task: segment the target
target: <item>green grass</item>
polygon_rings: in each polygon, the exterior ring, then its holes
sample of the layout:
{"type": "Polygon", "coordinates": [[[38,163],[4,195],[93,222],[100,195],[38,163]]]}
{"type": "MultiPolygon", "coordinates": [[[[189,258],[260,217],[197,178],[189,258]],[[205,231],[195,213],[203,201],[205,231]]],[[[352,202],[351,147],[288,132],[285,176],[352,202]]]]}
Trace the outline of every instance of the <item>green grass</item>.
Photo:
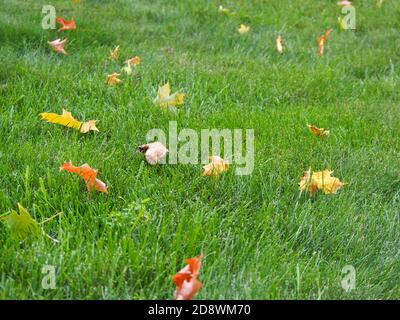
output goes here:
{"type": "Polygon", "coordinates": [[[205,253],[200,278],[204,286],[195,298],[202,299],[400,299],[400,158],[399,21],[400,5],[397,0],[386,0],[379,9],[374,0],[354,1],[357,12],[357,31],[340,31],[337,25],[340,9],[334,0],[228,1],[106,1],[82,0],[80,6],[68,1],[0,0],[0,214],[6,214],[20,202],[39,223],[59,212],[65,213],[42,226],[45,231],[59,240],[59,245],[45,239],[29,239],[21,244],[13,238],[5,224],[0,224],[0,299],[172,299],[174,287],[170,277],[185,265],[183,259],[205,253]],[[201,177],[201,165],[171,165],[149,166],[135,150],[151,128],[168,129],[168,121],[178,121],[178,128],[192,128],[199,132],[203,128],[253,128],[255,132],[255,169],[250,176],[237,176],[232,169],[218,180],[201,177]],[[76,17],[77,31],[63,33],[68,39],[68,56],[60,56],[51,51],[46,42],[58,37],[56,30],[41,30],[41,9],[43,4],[53,4],[62,18],[76,17]],[[333,169],[335,176],[347,183],[336,195],[299,196],[298,179],[309,166],[316,170],[333,169]],[[62,108],[69,109],[78,120],[98,119],[100,132],[83,135],[76,131],[40,121],[40,112],[60,112],[62,108]],[[110,194],[88,193],[81,178],[57,169],[68,159],[78,165],[88,163],[99,170],[99,178],[109,185],[110,194]],[[173,88],[186,93],[185,105],[173,112],[162,111],[152,103],[158,86],[168,80],[173,88]],[[122,60],[138,54],[142,60],[136,76],[113,88],[106,87],[105,76],[120,69],[122,60]],[[44,264],[55,265],[57,272],[57,290],[44,290],[41,285],[44,264]],[[347,294],[341,287],[342,267],[352,264],[356,270],[356,288],[347,294]],[[323,57],[316,56],[316,37],[330,27],[334,28],[323,57]],[[330,129],[332,135],[321,141],[307,132],[306,123],[330,129]],[[275,37],[279,32],[283,36],[285,52],[281,57],[275,50],[275,37]],[[108,51],[120,44],[120,63],[108,61],[108,51]],[[233,16],[226,16],[217,12],[220,3],[237,13],[233,16]],[[252,30],[244,36],[237,32],[240,23],[250,24],[252,30]]]}

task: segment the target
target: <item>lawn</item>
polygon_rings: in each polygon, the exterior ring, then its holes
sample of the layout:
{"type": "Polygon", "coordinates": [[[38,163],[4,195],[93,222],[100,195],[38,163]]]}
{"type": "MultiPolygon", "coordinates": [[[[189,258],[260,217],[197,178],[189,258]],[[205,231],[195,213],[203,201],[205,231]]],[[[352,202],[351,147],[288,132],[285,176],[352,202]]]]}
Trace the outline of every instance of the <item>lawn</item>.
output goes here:
{"type": "Polygon", "coordinates": [[[157,0],[81,0],[79,4],[64,0],[0,0],[0,215],[5,216],[20,203],[39,224],[58,213],[63,212],[40,227],[58,243],[43,237],[18,240],[4,221],[0,223],[0,299],[172,299],[175,287],[171,277],[185,265],[185,259],[204,253],[199,279],[204,284],[195,299],[400,299],[400,55],[400,3],[396,0],[387,0],[379,7],[376,0],[355,1],[357,30],[340,30],[337,21],[342,12],[335,0],[259,0],[255,1],[157,0]],[[149,129],[159,128],[168,133],[169,121],[176,121],[179,129],[254,129],[254,171],[249,175],[235,175],[235,164],[218,177],[202,177],[202,164],[147,164],[136,148],[145,142],[149,129]],[[317,171],[328,169],[345,184],[335,195],[318,192],[315,196],[299,192],[299,179],[309,167],[317,171]],[[64,107],[80,120],[96,119],[99,132],[85,133],[42,121],[39,114],[43,112],[60,113],[64,107]],[[88,191],[81,177],[59,170],[60,164],[70,160],[76,165],[87,163],[98,170],[98,178],[107,183],[109,194],[88,191]],[[76,21],[76,31],[42,30],[42,7],[49,4],[56,8],[58,16],[76,21]],[[174,108],[160,108],[153,103],[158,87],[169,81],[173,90],[185,93],[184,105],[174,108]],[[121,70],[123,61],[136,55],[142,60],[133,76],[121,76],[122,82],[110,88],[105,82],[107,75],[121,70]],[[341,283],[345,265],[353,266],[356,273],[354,290],[343,290],[341,283]],[[56,289],[47,289],[42,286],[45,265],[55,266],[56,289]],[[47,41],[67,37],[66,56],[52,51],[47,41]],[[316,38],[333,27],[323,56],[318,56],[316,38]],[[330,136],[322,140],[308,131],[307,123],[330,130],[330,136]],[[276,52],[275,37],[282,35],[284,54],[276,52]],[[111,61],[108,53],[119,44],[119,61],[111,61]],[[252,27],[248,33],[240,34],[237,29],[242,23],[252,27]],[[233,14],[218,13],[219,4],[229,9],[233,14]]]}

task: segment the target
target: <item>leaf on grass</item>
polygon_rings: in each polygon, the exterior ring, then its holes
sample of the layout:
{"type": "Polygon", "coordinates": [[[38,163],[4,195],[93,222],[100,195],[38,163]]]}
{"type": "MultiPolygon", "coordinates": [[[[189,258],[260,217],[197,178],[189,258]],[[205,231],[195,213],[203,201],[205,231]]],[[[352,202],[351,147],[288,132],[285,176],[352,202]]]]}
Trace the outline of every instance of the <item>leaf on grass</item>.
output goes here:
{"type": "Polygon", "coordinates": [[[157,97],[155,98],[153,102],[159,106],[162,107],[167,107],[171,106],[182,105],[184,102],[184,98],[185,94],[177,92],[171,95],[170,94],[171,91],[169,82],[168,82],[163,86],[159,87],[158,90],[157,97]]]}
{"type": "Polygon", "coordinates": [[[204,170],[202,175],[205,176],[212,176],[210,175],[218,176],[223,172],[228,170],[229,168],[229,163],[223,159],[218,156],[211,156],[210,158],[211,162],[203,167],[204,170]]]}
{"type": "Polygon", "coordinates": [[[88,191],[94,190],[105,193],[108,193],[108,188],[106,184],[100,180],[96,178],[97,174],[97,170],[93,169],[87,164],[86,163],[79,167],[73,165],[71,161],[69,162],[64,162],[62,166],[60,167],[60,171],[64,171],[63,170],[77,174],[83,178],[87,186],[88,191]]]}
{"type": "Polygon", "coordinates": [[[172,279],[176,286],[175,294],[174,296],[176,300],[191,300],[202,287],[202,283],[197,279],[198,277],[201,266],[201,261],[203,257],[203,253],[197,257],[191,258],[186,260],[187,265],[177,273],[173,277],[172,279]]]}
{"type": "Polygon", "coordinates": [[[324,54],[324,45],[328,38],[329,38],[330,34],[333,30],[334,29],[328,29],[324,34],[317,38],[318,48],[317,54],[321,56],[324,54]]]}
{"type": "Polygon", "coordinates": [[[48,41],[48,43],[52,48],[55,52],[59,53],[63,53],[65,55],[69,54],[65,51],[65,49],[64,48],[67,41],[67,38],[66,38],[62,40],[58,39],[52,41],[48,41]]]}
{"type": "Polygon", "coordinates": [[[58,29],[58,32],[65,30],[74,30],[76,29],[76,25],[73,17],[70,21],[64,19],[60,17],[56,17],[57,24],[58,23],[62,25],[61,28],[58,29]]]}
{"type": "Polygon", "coordinates": [[[241,24],[238,30],[239,33],[242,34],[248,33],[250,30],[250,26],[246,26],[245,24],[241,24]]]}
{"type": "Polygon", "coordinates": [[[337,1],[337,5],[342,6],[347,6],[352,4],[352,3],[351,1],[343,0],[338,2],[337,1]]]}
{"type": "Polygon", "coordinates": [[[219,5],[218,10],[219,13],[228,14],[230,13],[230,10],[226,8],[221,5],[219,5]]]}
{"type": "Polygon", "coordinates": [[[278,53],[282,54],[283,53],[282,40],[281,36],[279,34],[276,39],[276,46],[278,53]]]}
{"type": "Polygon", "coordinates": [[[325,138],[329,136],[330,132],[329,130],[325,130],[324,128],[319,128],[313,125],[306,124],[310,132],[314,135],[321,138],[325,138]]]}
{"type": "Polygon", "coordinates": [[[139,65],[141,61],[139,56],[135,56],[125,61],[126,64],[135,66],[139,65]]]}
{"type": "Polygon", "coordinates": [[[30,215],[27,210],[18,203],[18,213],[13,209],[10,214],[1,218],[1,220],[5,221],[8,225],[10,227],[11,231],[15,233],[20,240],[24,240],[31,235],[36,238],[40,237],[41,231],[40,225],[30,215]]]}
{"type": "Polygon", "coordinates": [[[90,120],[86,122],[81,122],[74,118],[71,113],[63,109],[61,115],[54,113],[41,113],[42,120],[44,120],[48,122],[62,125],[71,128],[78,130],[82,133],[86,133],[90,131],[99,131],[96,126],[96,124],[97,120],[90,120]]]}
{"type": "Polygon", "coordinates": [[[137,150],[143,153],[144,153],[146,161],[151,165],[156,165],[159,161],[165,157],[168,152],[168,150],[161,142],[155,141],[157,142],[147,143],[149,144],[140,145],[137,150]]]}
{"type": "Polygon", "coordinates": [[[117,78],[121,75],[120,74],[115,72],[109,75],[107,75],[106,79],[106,83],[110,86],[116,85],[117,84],[123,81],[117,78]]]}
{"type": "Polygon", "coordinates": [[[118,59],[119,49],[119,45],[115,47],[114,50],[110,50],[109,57],[110,60],[116,60],[118,59]]]}
{"type": "Polygon", "coordinates": [[[305,172],[299,183],[300,191],[302,192],[307,191],[311,196],[318,192],[318,190],[322,190],[326,194],[336,194],[339,189],[344,185],[338,178],[330,176],[334,171],[327,170],[316,172],[311,173],[311,168],[305,172]]]}

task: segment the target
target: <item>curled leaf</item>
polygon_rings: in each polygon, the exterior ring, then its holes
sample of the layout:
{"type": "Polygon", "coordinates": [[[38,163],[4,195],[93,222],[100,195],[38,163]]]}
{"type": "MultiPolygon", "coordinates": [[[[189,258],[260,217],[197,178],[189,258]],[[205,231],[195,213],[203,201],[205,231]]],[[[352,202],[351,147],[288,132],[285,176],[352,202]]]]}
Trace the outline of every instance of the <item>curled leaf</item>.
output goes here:
{"type": "Polygon", "coordinates": [[[309,125],[309,123],[307,126],[310,132],[314,135],[321,138],[325,138],[329,136],[330,132],[329,130],[325,130],[324,128],[319,128],[313,125],[309,125]]]}
{"type": "Polygon", "coordinates": [[[212,176],[210,175],[218,176],[225,171],[227,171],[229,167],[229,163],[223,159],[218,156],[211,156],[210,158],[211,162],[203,167],[203,176],[212,176]]]}
{"type": "Polygon", "coordinates": [[[115,72],[109,75],[107,75],[106,79],[106,83],[110,86],[112,86],[121,82],[123,81],[117,78],[121,75],[120,74],[115,72]]]}
{"type": "Polygon", "coordinates": [[[329,38],[330,34],[333,30],[334,29],[328,29],[324,34],[317,38],[318,48],[317,54],[321,56],[324,54],[324,45],[328,38],[329,38]]]}
{"type": "Polygon", "coordinates": [[[281,36],[279,34],[276,39],[276,46],[278,53],[282,54],[283,53],[282,40],[281,36]]]}
{"type": "Polygon", "coordinates": [[[110,50],[109,57],[110,60],[116,60],[118,59],[119,49],[119,45],[115,47],[114,50],[110,50]]]}
{"type": "Polygon", "coordinates": [[[140,60],[141,61],[139,56],[134,56],[134,57],[129,59],[125,61],[126,64],[136,66],[140,64],[140,60]]]}
{"type": "Polygon", "coordinates": [[[168,150],[161,142],[157,141],[151,143],[145,144],[138,147],[138,151],[144,153],[146,161],[151,165],[156,165],[159,161],[165,157],[168,152],[168,150]]]}
{"type": "Polygon", "coordinates": [[[56,17],[57,24],[58,23],[62,25],[61,28],[58,29],[58,32],[65,30],[74,30],[76,29],[76,25],[73,17],[70,21],[64,20],[64,19],[60,17],[56,17]]]}
{"type": "Polygon", "coordinates": [[[242,34],[248,33],[250,30],[250,26],[246,26],[245,24],[241,24],[238,30],[239,33],[242,34]]]}
{"type": "Polygon", "coordinates": [[[218,10],[219,13],[228,14],[230,13],[230,10],[226,8],[221,5],[219,5],[218,10]]]}
{"type": "Polygon", "coordinates": [[[97,120],[90,120],[86,122],[81,122],[74,118],[71,113],[63,109],[61,115],[54,113],[41,113],[42,120],[44,120],[48,122],[62,125],[71,128],[78,130],[82,133],[86,133],[92,130],[93,131],[99,131],[96,126],[96,124],[97,120]]]}
{"type": "Polygon", "coordinates": [[[87,186],[87,190],[90,191],[94,189],[94,190],[105,193],[108,193],[108,188],[106,184],[100,180],[96,178],[97,176],[97,170],[93,169],[87,164],[86,163],[79,167],[73,165],[71,161],[69,162],[64,162],[62,166],[60,167],[60,171],[64,171],[63,170],[77,174],[83,178],[87,186]]]}
{"type": "Polygon", "coordinates": [[[186,260],[187,265],[177,273],[173,277],[172,279],[176,286],[175,295],[174,295],[176,300],[191,300],[196,294],[202,286],[201,282],[197,279],[198,277],[201,266],[201,261],[203,256],[202,254],[197,257],[191,258],[186,260]]]}
{"type": "Polygon", "coordinates": [[[352,3],[351,1],[343,0],[338,2],[337,1],[337,5],[342,6],[347,6],[352,4],[352,3]]]}
{"type": "Polygon", "coordinates": [[[48,43],[52,48],[55,52],[65,54],[63,55],[67,55],[67,53],[64,48],[67,41],[67,38],[66,38],[62,40],[58,39],[51,41],[48,42],[48,43]]]}
{"type": "Polygon", "coordinates": [[[169,82],[168,81],[165,85],[158,88],[158,92],[156,98],[152,101],[156,104],[161,107],[165,107],[181,105],[184,103],[184,98],[185,94],[177,92],[171,95],[170,94],[171,91],[169,82]]]}

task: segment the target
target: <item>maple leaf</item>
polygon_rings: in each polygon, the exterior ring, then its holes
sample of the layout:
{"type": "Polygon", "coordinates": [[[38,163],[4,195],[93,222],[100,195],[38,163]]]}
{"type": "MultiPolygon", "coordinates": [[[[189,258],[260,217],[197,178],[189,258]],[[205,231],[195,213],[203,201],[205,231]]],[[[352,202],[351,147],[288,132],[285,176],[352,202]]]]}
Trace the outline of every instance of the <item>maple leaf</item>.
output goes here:
{"type": "Polygon", "coordinates": [[[281,36],[279,34],[276,39],[276,46],[278,53],[282,54],[283,53],[282,40],[281,36]]]}
{"type": "Polygon", "coordinates": [[[304,172],[304,176],[301,179],[299,183],[300,191],[302,192],[307,191],[312,195],[314,195],[318,190],[318,186],[317,182],[312,180],[311,177],[311,167],[309,170],[304,172]]]}
{"type": "Polygon", "coordinates": [[[41,229],[39,224],[30,215],[27,210],[18,203],[18,214],[15,210],[11,210],[11,213],[1,218],[1,220],[5,221],[8,225],[10,227],[11,231],[15,233],[20,240],[24,240],[31,235],[37,238],[41,235],[41,229]]]}
{"type": "Polygon", "coordinates": [[[329,130],[325,130],[324,128],[319,128],[313,125],[306,124],[310,132],[314,135],[321,138],[325,138],[329,136],[330,132],[329,130]]]}
{"type": "Polygon", "coordinates": [[[109,75],[107,75],[106,79],[106,83],[110,86],[112,86],[121,82],[123,81],[117,78],[121,75],[120,74],[115,72],[109,75]]]}
{"type": "Polygon", "coordinates": [[[311,173],[311,168],[305,172],[299,183],[299,187],[301,192],[308,191],[312,196],[319,191],[317,190],[322,190],[326,194],[336,194],[339,189],[344,185],[338,178],[330,176],[333,171],[327,170],[316,172],[311,173]]]}
{"type": "Polygon", "coordinates": [[[221,174],[222,172],[227,171],[229,167],[229,163],[223,159],[218,156],[211,156],[210,158],[211,162],[203,167],[204,170],[202,175],[205,176],[210,176],[212,175],[217,176],[221,174]]]}
{"type": "Polygon", "coordinates": [[[325,194],[336,194],[339,189],[344,185],[338,178],[330,176],[334,172],[329,170],[325,170],[321,172],[314,172],[312,178],[313,181],[316,181],[318,188],[318,189],[323,190],[325,194]]]}
{"type": "Polygon", "coordinates": [[[244,34],[250,31],[250,26],[246,26],[245,24],[241,24],[238,30],[238,31],[240,34],[244,34]]]}
{"type": "Polygon", "coordinates": [[[186,260],[187,265],[177,273],[173,277],[172,279],[176,286],[175,295],[174,295],[176,300],[191,300],[196,294],[202,286],[201,282],[197,279],[198,277],[201,266],[201,261],[203,257],[203,253],[197,257],[191,258],[186,260]]]}
{"type": "Polygon", "coordinates": [[[69,54],[65,51],[65,49],[64,48],[67,41],[67,38],[66,38],[63,40],[57,39],[52,41],[48,41],[48,43],[52,48],[55,52],[59,53],[63,53],[65,55],[69,54]]]}
{"type": "Polygon", "coordinates": [[[97,120],[90,120],[86,122],[81,122],[74,118],[71,113],[63,109],[61,115],[54,113],[41,113],[42,120],[44,120],[48,122],[62,125],[71,128],[78,130],[82,133],[86,133],[90,131],[99,131],[96,126],[96,124],[97,120]]]}
{"type": "Polygon", "coordinates": [[[140,64],[141,60],[139,56],[135,56],[125,61],[124,63],[127,63],[125,64],[136,66],[140,64]]]}
{"type": "Polygon", "coordinates": [[[171,95],[170,96],[170,91],[171,91],[169,82],[168,81],[165,85],[158,88],[158,92],[156,97],[153,101],[153,102],[161,107],[167,107],[171,106],[182,105],[184,102],[184,98],[185,94],[177,92],[171,95]]]}
{"type": "Polygon", "coordinates": [[[337,5],[342,6],[347,6],[352,4],[352,2],[350,1],[345,0],[337,2],[337,5]]]}
{"type": "Polygon", "coordinates": [[[328,38],[329,38],[330,34],[333,30],[334,29],[328,29],[324,34],[317,38],[318,48],[317,54],[322,56],[324,52],[324,45],[328,38]]]}
{"type": "Polygon", "coordinates": [[[114,50],[110,50],[109,57],[110,60],[117,60],[118,58],[119,49],[119,45],[115,47],[114,50]]]}
{"type": "Polygon", "coordinates": [[[226,8],[221,5],[219,5],[218,10],[219,13],[228,14],[230,13],[230,10],[226,8]]]}
{"type": "Polygon", "coordinates": [[[77,174],[83,178],[87,186],[87,190],[90,191],[94,189],[94,190],[105,193],[108,193],[108,188],[106,184],[100,180],[96,178],[97,176],[97,170],[93,169],[87,164],[86,163],[79,167],[73,165],[71,160],[70,162],[64,162],[62,166],[60,167],[60,171],[64,171],[63,170],[77,174]]]}
{"type": "Polygon", "coordinates": [[[64,20],[64,19],[60,17],[56,17],[56,21],[60,24],[62,25],[61,28],[58,29],[58,32],[65,30],[74,30],[76,29],[76,25],[73,17],[70,21],[64,20]]]}
{"type": "Polygon", "coordinates": [[[151,143],[145,144],[138,147],[138,151],[144,153],[146,161],[151,165],[156,165],[159,161],[165,157],[168,152],[168,149],[160,142],[156,141],[151,143]]]}

